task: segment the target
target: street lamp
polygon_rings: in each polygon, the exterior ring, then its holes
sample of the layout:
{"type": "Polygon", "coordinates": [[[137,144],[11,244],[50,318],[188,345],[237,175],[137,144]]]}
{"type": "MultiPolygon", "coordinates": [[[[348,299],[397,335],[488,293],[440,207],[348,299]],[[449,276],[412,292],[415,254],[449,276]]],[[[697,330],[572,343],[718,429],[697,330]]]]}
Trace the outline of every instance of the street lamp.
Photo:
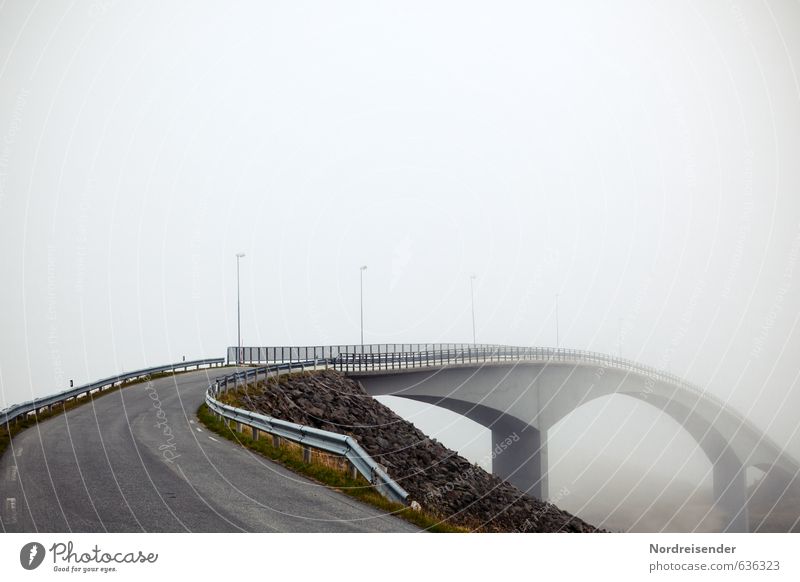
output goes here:
{"type": "Polygon", "coordinates": [[[556,343],[558,349],[560,347],[559,328],[559,307],[558,303],[559,295],[558,292],[555,296],[555,309],[556,331],[556,337],[557,341],[556,343]]]}
{"type": "Polygon", "coordinates": [[[476,346],[476,329],[475,316],[474,293],[474,282],[476,279],[476,275],[471,275],[470,278],[471,303],[472,319],[473,343],[474,346],[476,346]]]}
{"type": "Polygon", "coordinates": [[[237,354],[236,361],[237,365],[241,363],[241,354],[242,350],[241,335],[241,324],[240,301],[240,259],[246,256],[244,253],[236,253],[237,263],[237,334],[238,338],[237,347],[237,354]]]}
{"type": "Polygon", "coordinates": [[[363,304],[363,277],[364,273],[367,269],[366,265],[360,266],[360,330],[360,334],[362,353],[364,352],[364,327],[363,304]]]}

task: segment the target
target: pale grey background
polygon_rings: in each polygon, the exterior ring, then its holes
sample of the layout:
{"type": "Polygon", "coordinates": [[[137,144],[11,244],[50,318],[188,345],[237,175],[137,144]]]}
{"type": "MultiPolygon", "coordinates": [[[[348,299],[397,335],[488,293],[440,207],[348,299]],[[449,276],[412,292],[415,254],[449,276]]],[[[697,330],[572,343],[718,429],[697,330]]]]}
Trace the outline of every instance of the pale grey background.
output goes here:
{"type": "MultiPolygon", "coordinates": [[[[187,358],[221,355],[236,339],[234,253],[242,251],[243,343],[266,345],[358,342],[358,266],[366,263],[366,342],[470,341],[469,275],[475,272],[478,341],[521,345],[555,345],[554,295],[560,293],[561,346],[616,353],[681,374],[727,400],[798,456],[800,267],[800,86],[796,69],[800,50],[800,7],[797,2],[568,2],[415,2],[125,3],[111,2],[33,3],[15,0],[0,5],[0,407],[116,372],[187,358]]],[[[674,423],[621,397],[584,406],[551,435],[551,458],[576,441],[583,456],[551,481],[580,489],[583,469],[595,458],[627,459],[626,466],[707,485],[709,464],[674,423]],[[671,450],[650,470],[666,442],[671,450]]],[[[391,402],[421,426],[487,466],[487,435],[449,414],[391,402]]],[[[607,463],[595,462],[587,471],[608,483],[607,463]]]]}

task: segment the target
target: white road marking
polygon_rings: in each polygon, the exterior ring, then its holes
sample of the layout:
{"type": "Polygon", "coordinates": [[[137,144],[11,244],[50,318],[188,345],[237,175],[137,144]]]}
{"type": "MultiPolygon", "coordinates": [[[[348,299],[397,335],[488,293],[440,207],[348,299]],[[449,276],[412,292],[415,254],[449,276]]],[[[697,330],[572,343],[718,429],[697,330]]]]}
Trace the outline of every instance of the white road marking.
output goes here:
{"type": "Polygon", "coordinates": [[[213,437],[209,436],[208,438],[213,441],[215,442],[219,442],[218,440],[213,437]]]}
{"type": "Polygon", "coordinates": [[[18,468],[16,464],[14,464],[9,467],[8,472],[8,480],[11,481],[16,481],[17,479],[18,472],[18,468]]]}
{"type": "Polygon", "coordinates": [[[13,524],[17,523],[17,517],[16,500],[13,496],[5,499],[5,519],[6,523],[13,524]]]}
{"type": "Polygon", "coordinates": [[[197,427],[196,430],[199,432],[203,432],[201,428],[197,427]]]}
{"type": "Polygon", "coordinates": [[[24,447],[18,447],[14,449],[14,456],[18,457],[22,455],[24,449],[22,448],[24,447]]]}
{"type": "Polygon", "coordinates": [[[195,424],[195,421],[193,420],[188,421],[192,424],[195,424]]]}

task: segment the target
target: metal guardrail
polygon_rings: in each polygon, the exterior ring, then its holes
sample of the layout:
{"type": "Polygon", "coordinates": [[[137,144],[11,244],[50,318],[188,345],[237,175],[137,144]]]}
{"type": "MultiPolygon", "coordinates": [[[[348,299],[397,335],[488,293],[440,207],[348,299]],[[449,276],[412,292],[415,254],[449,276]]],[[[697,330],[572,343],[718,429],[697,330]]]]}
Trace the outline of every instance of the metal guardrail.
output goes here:
{"type": "Polygon", "coordinates": [[[443,350],[449,349],[486,348],[497,347],[491,344],[441,343],[416,343],[410,344],[394,343],[392,344],[353,344],[302,346],[244,346],[240,348],[233,346],[227,348],[227,359],[229,364],[264,365],[274,363],[297,362],[316,360],[331,360],[343,354],[363,353],[367,354],[388,353],[419,352],[443,350]]]}
{"type": "Polygon", "coordinates": [[[434,347],[421,350],[379,351],[339,351],[337,355],[332,357],[334,365],[343,371],[360,371],[389,367],[402,368],[440,366],[449,364],[518,361],[557,362],[575,362],[596,364],[606,367],[632,371],[675,384],[696,388],[677,375],[627,359],[597,352],[561,348],[512,346],[485,344],[481,345],[461,344],[451,348],[452,344],[415,344],[434,347]],[[362,370],[357,369],[352,366],[361,366],[362,370]]]}
{"type": "Polygon", "coordinates": [[[84,396],[97,391],[102,391],[127,381],[145,377],[149,375],[166,372],[186,371],[191,368],[212,367],[224,366],[225,358],[212,358],[164,365],[115,375],[99,381],[66,390],[50,396],[35,399],[8,407],[0,412],[0,426],[7,425],[27,415],[66,401],[84,396]]]}
{"type": "Polygon", "coordinates": [[[387,474],[383,468],[363,449],[355,438],[346,435],[322,430],[286,421],[243,409],[230,406],[218,401],[216,397],[229,390],[244,386],[251,380],[256,383],[262,374],[265,379],[271,374],[278,374],[317,368],[323,365],[327,368],[330,362],[323,359],[313,359],[306,361],[276,364],[259,368],[255,368],[218,378],[208,387],[205,400],[208,407],[219,416],[240,425],[247,425],[253,430],[254,438],[258,438],[258,432],[264,432],[312,448],[345,457],[357,471],[367,479],[382,495],[390,500],[404,504],[409,504],[409,494],[387,474]]]}

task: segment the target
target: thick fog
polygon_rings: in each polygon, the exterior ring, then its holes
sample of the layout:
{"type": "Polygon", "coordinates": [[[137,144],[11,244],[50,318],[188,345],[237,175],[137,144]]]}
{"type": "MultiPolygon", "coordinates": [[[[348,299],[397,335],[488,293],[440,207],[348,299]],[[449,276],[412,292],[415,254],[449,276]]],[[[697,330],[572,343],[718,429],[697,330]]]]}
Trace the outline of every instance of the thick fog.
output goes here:
{"type": "MultiPolygon", "coordinates": [[[[128,3],[104,1],[41,4],[12,0],[0,7],[0,407],[125,370],[190,358],[220,356],[236,341],[236,252],[247,254],[241,261],[242,336],[245,346],[359,342],[359,266],[368,265],[363,277],[365,342],[471,342],[470,275],[475,275],[475,317],[478,342],[555,346],[557,294],[559,345],[616,354],[677,373],[725,400],[799,457],[800,354],[800,80],[800,6],[795,2],[569,2],[414,2],[128,3]]],[[[683,430],[650,406],[615,397],[590,403],[562,422],[551,436],[552,490],[635,475],[706,487],[710,465],[683,430]]],[[[419,425],[485,466],[489,440],[479,426],[440,411],[386,399],[419,425]]]]}

